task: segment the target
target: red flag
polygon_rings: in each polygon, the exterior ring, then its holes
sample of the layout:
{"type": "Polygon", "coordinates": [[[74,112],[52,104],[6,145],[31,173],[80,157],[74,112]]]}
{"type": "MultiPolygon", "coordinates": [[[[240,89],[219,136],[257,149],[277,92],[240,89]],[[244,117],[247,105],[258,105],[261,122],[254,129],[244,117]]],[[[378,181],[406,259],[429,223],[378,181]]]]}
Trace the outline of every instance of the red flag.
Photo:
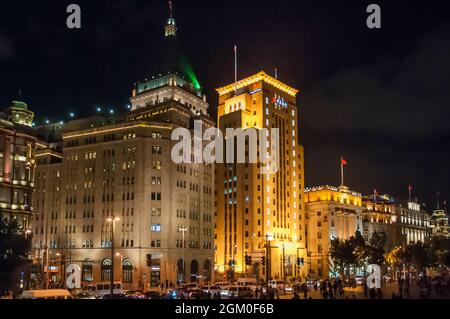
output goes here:
{"type": "Polygon", "coordinates": [[[343,158],[341,158],[341,165],[344,165],[342,166],[347,165],[347,161],[343,158]]]}
{"type": "Polygon", "coordinates": [[[412,191],[413,187],[410,185],[408,185],[409,192],[410,191],[412,191]]]}

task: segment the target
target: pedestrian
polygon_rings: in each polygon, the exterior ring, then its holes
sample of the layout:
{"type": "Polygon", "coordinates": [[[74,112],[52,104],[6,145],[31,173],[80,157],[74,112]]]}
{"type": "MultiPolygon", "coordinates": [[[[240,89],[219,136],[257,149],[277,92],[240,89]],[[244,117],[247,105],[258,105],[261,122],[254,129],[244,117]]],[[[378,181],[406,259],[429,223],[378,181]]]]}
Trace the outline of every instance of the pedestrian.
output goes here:
{"type": "Polygon", "coordinates": [[[368,294],[368,288],[367,284],[362,285],[364,286],[364,295],[367,300],[368,294]]]}
{"type": "Polygon", "coordinates": [[[375,288],[371,288],[370,291],[370,299],[375,299],[376,297],[376,293],[375,288]]]}

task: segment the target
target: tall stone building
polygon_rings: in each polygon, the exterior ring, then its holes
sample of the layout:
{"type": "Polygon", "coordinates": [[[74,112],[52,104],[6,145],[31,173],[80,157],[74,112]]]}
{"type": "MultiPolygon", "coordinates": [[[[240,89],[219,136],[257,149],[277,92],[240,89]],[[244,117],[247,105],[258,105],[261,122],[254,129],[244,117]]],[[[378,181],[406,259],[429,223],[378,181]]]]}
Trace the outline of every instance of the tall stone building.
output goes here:
{"type": "Polygon", "coordinates": [[[425,242],[431,234],[430,223],[430,217],[420,204],[415,201],[408,201],[406,206],[399,204],[396,207],[396,245],[399,246],[406,246],[405,245],[418,242],[425,242]]]}
{"type": "Polygon", "coordinates": [[[363,196],[363,210],[362,214],[363,222],[363,229],[362,234],[366,242],[368,242],[375,232],[384,234],[386,241],[384,249],[388,251],[392,250],[400,239],[397,236],[396,227],[397,217],[396,200],[388,195],[380,195],[375,194],[371,196],[363,196]]]}
{"type": "MultiPolygon", "coordinates": [[[[171,157],[172,148],[178,141],[171,141],[172,131],[177,128],[193,129],[194,120],[201,120],[205,129],[216,126],[207,113],[208,105],[197,82],[191,80],[188,75],[171,71],[137,84],[132,91],[130,111],[122,116],[112,117],[94,116],[69,122],[61,129],[62,139],[59,143],[43,143],[37,154],[38,164],[37,171],[39,183],[36,194],[36,217],[34,221],[36,258],[49,265],[49,280],[60,282],[67,264],[74,263],[81,267],[83,284],[110,280],[112,263],[110,254],[114,239],[115,256],[114,279],[123,281],[126,288],[148,287],[180,282],[211,280],[214,260],[213,231],[214,227],[213,202],[214,165],[194,164],[175,164],[171,157]],[[47,257],[43,252],[48,249],[47,257]]],[[[166,41],[176,41],[175,19],[171,16],[166,27],[166,41]]]]}
{"type": "Polygon", "coordinates": [[[346,186],[335,187],[331,186],[320,186],[322,187],[307,188],[304,195],[305,203],[305,218],[307,227],[306,244],[308,256],[306,262],[310,278],[317,278],[328,277],[330,272],[329,257],[331,240],[338,238],[342,240],[346,240],[355,235],[357,231],[362,232],[362,194],[352,191],[346,186]]]}
{"type": "Polygon", "coordinates": [[[250,138],[242,145],[234,146],[245,151],[246,163],[232,163],[216,164],[216,218],[215,239],[216,253],[215,260],[217,273],[224,279],[235,279],[239,276],[252,276],[258,279],[276,278],[280,279],[301,276],[303,270],[296,266],[297,257],[304,256],[304,222],[303,191],[304,182],[303,165],[303,148],[298,142],[298,109],[296,101],[297,90],[270,76],[263,71],[216,90],[219,94],[218,117],[218,127],[225,135],[226,129],[245,129],[254,128],[259,132],[263,129],[279,129],[279,170],[272,174],[261,174],[261,155],[257,146],[266,138],[270,140],[268,131],[266,136],[262,137],[258,134],[256,143],[250,143],[250,138]],[[252,152],[257,152],[258,163],[248,163],[252,152]]]}
{"type": "Polygon", "coordinates": [[[6,109],[6,113],[0,113],[0,210],[2,218],[15,219],[24,233],[30,232],[31,220],[34,209],[33,204],[33,197],[35,177],[35,162],[34,155],[36,144],[36,138],[32,128],[34,113],[29,110],[26,103],[18,101],[14,101],[10,107],[6,109]]]}

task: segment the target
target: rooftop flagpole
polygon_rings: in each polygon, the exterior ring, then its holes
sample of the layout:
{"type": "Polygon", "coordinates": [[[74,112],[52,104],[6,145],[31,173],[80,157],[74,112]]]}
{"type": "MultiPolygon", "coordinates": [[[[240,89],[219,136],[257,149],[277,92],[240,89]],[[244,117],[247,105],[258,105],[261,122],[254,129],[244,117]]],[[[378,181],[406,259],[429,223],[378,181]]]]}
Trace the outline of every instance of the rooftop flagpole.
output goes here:
{"type": "Polygon", "coordinates": [[[237,94],[237,47],[235,44],[234,48],[235,62],[235,94],[237,94]]]}
{"type": "Polygon", "coordinates": [[[341,186],[344,186],[344,166],[347,165],[347,161],[342,157],[341,158],[341,186]]]}

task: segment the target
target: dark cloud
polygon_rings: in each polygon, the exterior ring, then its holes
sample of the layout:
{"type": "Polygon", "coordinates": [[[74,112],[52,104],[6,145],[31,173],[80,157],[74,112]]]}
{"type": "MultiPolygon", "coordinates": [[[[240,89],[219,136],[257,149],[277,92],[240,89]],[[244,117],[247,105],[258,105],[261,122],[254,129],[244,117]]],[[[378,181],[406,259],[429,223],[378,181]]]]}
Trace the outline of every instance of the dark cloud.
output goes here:
{"type": "Polygon", "coordinates": [[[404,58],[381,57],[372,64],[349,69],[334,75],[321,83],[305,94],[303,102],[306,107],[304,118],[305,124],[316,130],[324,131],[343,130],[369,130],[389,132],[395,134],[407,135],[411,138],[449,130],[448,114],[450,97],[450,28],[446,26],[438,31],[425,37],[422,41],[418,42],[416,49],[404,58]]]}
{"type": "Polygon", "coordinates": [[[418,39],[412,51],[401,57],[383,55],[371,64],[359,66],[336,73],[303,94],[301,131],[305,146],[306,168],[306,185],[339,183],[339,156],[345,156],[349,161],[346,183],[363,193],[372,193],[374,186],[380,192],[385,192],[404,199],[407,193],[407,185],[412,183],[418,197],[433,208],[436,191],[449,197],[450,164],[450,124],[449,120],[450,100],[450,29],[448,24],[418,39]]]}
{"type": "Polygon", "coordinates": [[[0,60],[2,60],[10,58],[14,55],[14,47],[11,40],[6,36],[0,32],[0,60]]]}

